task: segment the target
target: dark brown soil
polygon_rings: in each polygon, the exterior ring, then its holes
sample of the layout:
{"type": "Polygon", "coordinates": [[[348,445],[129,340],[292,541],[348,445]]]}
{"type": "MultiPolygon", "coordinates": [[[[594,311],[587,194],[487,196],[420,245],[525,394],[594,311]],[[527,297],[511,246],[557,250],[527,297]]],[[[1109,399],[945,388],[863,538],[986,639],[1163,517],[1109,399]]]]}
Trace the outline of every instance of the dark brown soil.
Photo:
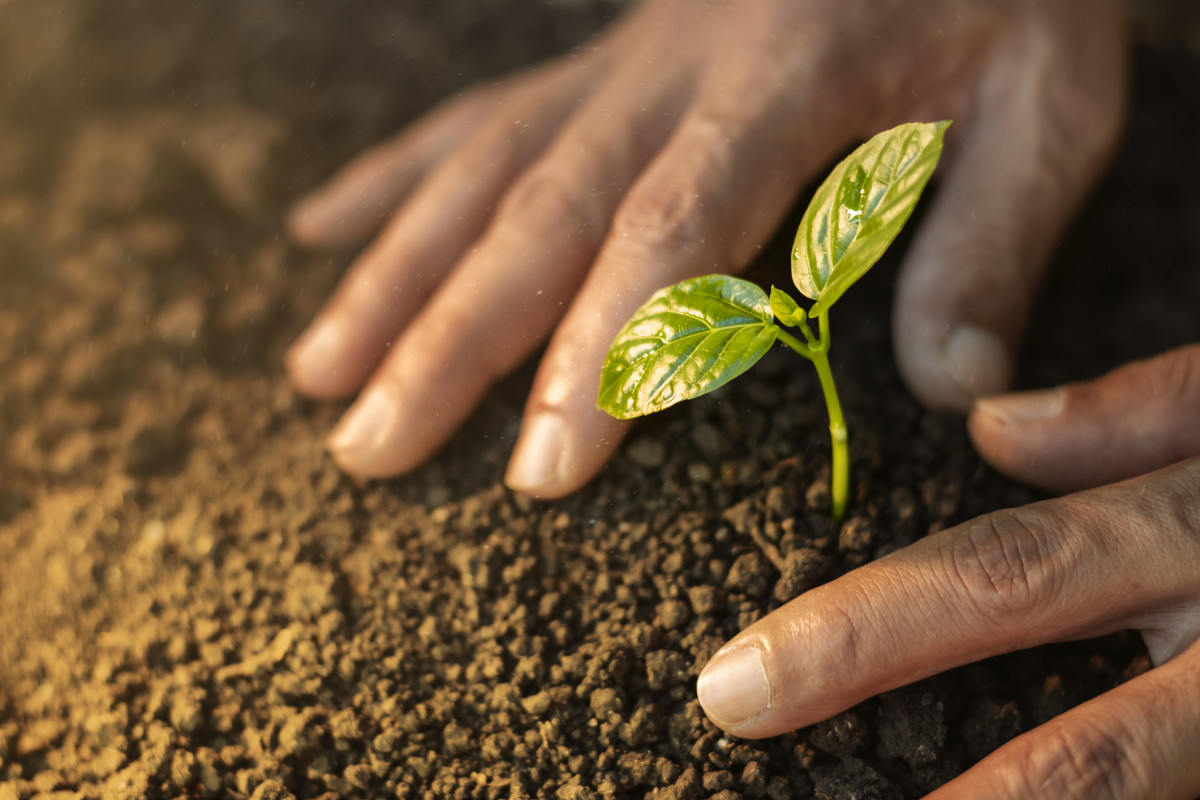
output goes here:
{"type": "MultiPolygon", "coordinates": [[[[921,796],[1015,735],[1147,668],[1137,637],[1122,636],[1013,654],[895,691],[806,730],[759,743],[728,739],[706,722],[693,696],[697,670],[727,637],[803,590],[961,519],[1034,498],[980,465],[956,416],[923,412],[905,393],[890,362],[887,269],[846,300],[834,359],[853,433],[856,503],[845,525],[827,519],[827,432],[814,376],[780,352],[739,383],[642,425],[600,480],[569,500],[545,505],[510,495],[500,482],[530,371],[503,383],[445,453],[415,476],[363,487],[339,475],[320,446],[339,409],[297,400],[282,377],[280,355],[348,263],[295,251],[280,236],[286,201],[446,92],[579,41],[615,10],[602,0],[388,2],[0,0],[0,798],[258,797],[539,798],[892,798],[921,796]]],[[[1129,358],[1200,338],[1200,204],[1195,96],[1200,66],[1186,55],[1141,53],[1135,119],[1119,164],[1067,242],[1029,342],[1027,384],[1089,376],[1129,358]]]]}

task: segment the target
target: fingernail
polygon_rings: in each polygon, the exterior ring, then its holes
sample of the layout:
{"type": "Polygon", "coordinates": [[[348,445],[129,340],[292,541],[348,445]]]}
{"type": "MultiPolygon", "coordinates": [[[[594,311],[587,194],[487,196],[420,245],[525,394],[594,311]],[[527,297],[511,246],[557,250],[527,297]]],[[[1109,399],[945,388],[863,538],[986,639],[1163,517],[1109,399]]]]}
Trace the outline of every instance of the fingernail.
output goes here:
{"type": "Polygon", "coordinates": [[[339,364],[343,355],[344,332],[343,327],[337,320],[327,318],[310,327],[292,347],[286,355],[287,362],[296,370],[310,380],[323,380],[336,376],[339,364]]]}
{"type": "Polygon", "coordinates": [[[361,471],[354,468],[365,466],[365,460],[377,451],[392,429],[397,410],[395,402],[389,391],[381,387],[373,387],[367,391],[339,422],[327,440],[327,446],[336,456],[338,461],[350,471],[361,471]]]}
{"type": "Polygon", "coordinates": [[[506,483],[514,490],[533,493],[551,489],[561,481],[560,468],[563,461],[566,433],[561,415],[554,412],[541,412],[530,420],[522,434],[506,475],[506,483]]]}
{"type": "Polygon", "coordinates": [[[1007,388],[1012,368],[1011,358],[1007,346],[994,334],[970,325],[962,325],[950,333],[944,343],[939,361],[942,371],[957,386],[972,398],[997,393],[1007,388]]]}
{"type": "Polygon", "coordinates": [[[698,699],[704,711],[714,723],[727,730],[737,727],[759,716],[771,708],[771,689],[760,650],[755,646],[742,645],[718,652],[702,671],[697,684],[698,699]]]}
{"type": "Polygon", "coordinates": [[[1017,425],[1043,421],[1058,415],[1064,407],[1065,393],[1061,388],[1056,388],[985,398],[976,402],[976,411],[988,414],[1007,424],[1017,425]]]}

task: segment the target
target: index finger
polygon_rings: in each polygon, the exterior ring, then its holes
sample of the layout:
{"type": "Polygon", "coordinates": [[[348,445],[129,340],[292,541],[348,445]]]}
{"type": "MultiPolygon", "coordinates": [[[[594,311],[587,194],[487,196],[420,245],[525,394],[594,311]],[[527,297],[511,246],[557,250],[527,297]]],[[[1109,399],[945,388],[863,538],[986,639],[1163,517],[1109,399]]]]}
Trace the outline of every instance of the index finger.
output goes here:
{"type": "MultiPolygon", "coordinates": [[[[1200,485],[1200,458],[1111,487],[988,515],[939,533],[807,593],[746,629],[719,651],[701,673],[697,688],[701,705],[715,724],[736,735],[752,738],[771,736],[825,719],[872,696],[963,664],[1042,643],[1089,637],[1139,625],[1156,607],[1200,593],[1200,512],[1193,502],[1200,485]]],[[[1165,635],[1157,645],[1152,631],[1146,635],[1154,659],[1164,661],[1181,644],[1165,635]]]]}

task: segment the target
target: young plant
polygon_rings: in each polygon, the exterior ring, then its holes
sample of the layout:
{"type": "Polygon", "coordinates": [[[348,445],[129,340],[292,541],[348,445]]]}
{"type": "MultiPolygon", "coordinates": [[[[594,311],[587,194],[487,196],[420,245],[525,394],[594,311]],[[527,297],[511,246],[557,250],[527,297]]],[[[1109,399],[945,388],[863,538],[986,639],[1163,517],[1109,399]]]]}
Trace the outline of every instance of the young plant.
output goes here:
{"type": "Polygon", "coordinates": [[[772,287],[769,297],[756,284],[730,276],[713,275],[687,280],[657,292],[626,323],[611,346],[601,373],[598,407],[617,418],[626,419],[648,414],[717,389],[750,368],[777,340],[814,363],[826,402],[832,439],[831,515],[841,520],[847,506],[849,469],[847,429],[828,359],[830,340],[829,310],[846,290],[876,263],[908,220],[939,159],[947,122],[905,124],[871,138],[837,166],[817,190],[800,223],[792,252],[792,279],[801,293],[814,302],[807,312],[788,294],[772,287]],[[780,326],[797,329],[797,337],[780,326]]]}

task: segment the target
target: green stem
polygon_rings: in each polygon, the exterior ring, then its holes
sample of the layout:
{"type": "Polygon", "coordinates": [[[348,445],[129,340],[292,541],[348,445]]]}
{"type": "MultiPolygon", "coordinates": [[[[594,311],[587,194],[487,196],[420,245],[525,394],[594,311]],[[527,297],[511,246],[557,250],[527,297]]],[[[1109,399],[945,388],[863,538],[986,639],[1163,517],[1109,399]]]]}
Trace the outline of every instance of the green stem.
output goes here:
{"type": "Polygon", "coordinates": [[[848,434],[827,355],[824,351],[815,351],[812,360],[817,371],[828,409],[832,447],[832,461],[831,494],[832,516],[839,521],[844,518],[847,504],[848,486],[848,434]]]}
{"type": "Polygon", "coordinates": [[[812,360],[814,351],[776,324],[778,340],[807,359],[812,360]]]}
{"type": "Polygon", "coordinates": [[[839,398],[827,355],[830,339],[827,315],[823,314],[818,317],[820,326],[820,347],[813,350],[812,360],[816,368],[827,406],[832,445],[831,494],[832,516],[839,521],[844,518],[847,506],[849,475],[848,434],[839,398]]]}
{"type": "Polygon", "coordinates": [[[807,325],[802,326],[802,331],[813,346],[806,346],[778,326],[778,339],[787,346],[814,363],[827,406],[832,445],[831,486],[831,514],[837,520],[843,520],[847,505],[849,477],[848,435],[842,410],[827,355],[831,338],[826,314],[818,316],[820,340],[813,336],[807,325]]]}

